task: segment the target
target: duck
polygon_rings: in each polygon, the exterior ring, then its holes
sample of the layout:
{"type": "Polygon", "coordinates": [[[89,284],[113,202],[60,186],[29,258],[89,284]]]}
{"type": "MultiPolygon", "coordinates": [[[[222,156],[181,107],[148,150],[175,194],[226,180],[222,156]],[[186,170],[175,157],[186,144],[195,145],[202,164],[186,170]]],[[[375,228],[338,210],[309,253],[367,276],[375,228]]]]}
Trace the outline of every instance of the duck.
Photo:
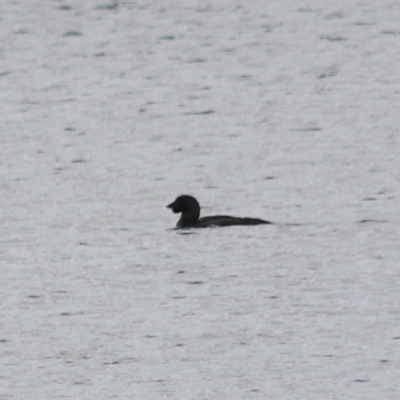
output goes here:
{"type": "Polygon", "coordinates": [[[171,209],[173,213],[181,213],[181,216],[176,225],[176,229],[189,228],[204,228],[217,226],[222,227],[238,225],[249,225],[272,224],[272,222],[256,218],[245,218],[223,215],[209,216],[200,218],[200,205],[196,198],[189,195],[180,195],[170,204],[166,207],[171,209]]]}

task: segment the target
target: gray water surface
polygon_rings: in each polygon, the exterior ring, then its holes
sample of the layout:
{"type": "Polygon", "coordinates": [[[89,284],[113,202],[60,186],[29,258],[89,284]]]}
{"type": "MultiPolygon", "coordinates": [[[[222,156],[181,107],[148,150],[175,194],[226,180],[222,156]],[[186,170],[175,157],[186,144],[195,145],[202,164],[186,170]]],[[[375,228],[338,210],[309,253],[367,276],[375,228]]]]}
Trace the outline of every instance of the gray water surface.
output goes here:
{"type": "Polygon", "coordinates": [[[0,18],[0,86],[1,94],[0,165],[1,276],[0,297],[0,399],[119,399],[242,400],[398,399],[400,390],[400,286],[399,205],[400,155],[399,122],[400,98],[400,6],[394,1],[216,1],[83,1],[3,0],[0,18]],[[204,215],[225,214],[269,219],[274,225],[179,231],[173,229],[178,217],[164,207],[184,192],[198,197],[204,215]]]}

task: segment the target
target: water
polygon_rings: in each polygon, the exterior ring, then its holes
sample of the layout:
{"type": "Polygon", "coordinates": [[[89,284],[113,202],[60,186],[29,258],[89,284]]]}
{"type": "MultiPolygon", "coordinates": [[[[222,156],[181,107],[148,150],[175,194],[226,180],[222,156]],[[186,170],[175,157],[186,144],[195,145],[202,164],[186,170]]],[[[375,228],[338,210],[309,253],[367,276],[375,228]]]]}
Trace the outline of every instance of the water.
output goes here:
{"type": "Polygon", "coordinates": [[[173,2],[120,2],[118,6],[100,1],[49,2],[8,0],[2,7],[0,80],[1,90],[1,270],[0,399],[102,399],[163,398],[197,400],[214,399],[397,399],[399,390],[399,169],[398,111],[400,104],[399,7],[391,1],[324,4],[312,0],[301,6],[290,1],[173,2]],[[277,223],[271,226],[217,228],[185,232],[173,230],[177,217],[164,207],[182,193],[196,195],[202,206],[202,215],[223,214],[264,218],[277,223]]]}

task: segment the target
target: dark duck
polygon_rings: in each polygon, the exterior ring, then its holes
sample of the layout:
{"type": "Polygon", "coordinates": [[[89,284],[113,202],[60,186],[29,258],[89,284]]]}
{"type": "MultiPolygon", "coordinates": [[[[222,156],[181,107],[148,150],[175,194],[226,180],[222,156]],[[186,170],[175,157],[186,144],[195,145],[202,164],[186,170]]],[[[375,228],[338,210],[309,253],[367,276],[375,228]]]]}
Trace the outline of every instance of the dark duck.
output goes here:
{"type": "Polygon", "coordinates": [[[178,196],[175,201],[166,207],[169,208],[175,213],[181,213],[181,216],[176,226],[178,228],[204,228],[214,226],[221,226],[219,227],[238,225],[248,225],[271,224],[271,222],[255,218],[244,218],[221,215],[204,217],[200,218],[200,206],[198,202],[194,197],[187,195],[178,196]]]}

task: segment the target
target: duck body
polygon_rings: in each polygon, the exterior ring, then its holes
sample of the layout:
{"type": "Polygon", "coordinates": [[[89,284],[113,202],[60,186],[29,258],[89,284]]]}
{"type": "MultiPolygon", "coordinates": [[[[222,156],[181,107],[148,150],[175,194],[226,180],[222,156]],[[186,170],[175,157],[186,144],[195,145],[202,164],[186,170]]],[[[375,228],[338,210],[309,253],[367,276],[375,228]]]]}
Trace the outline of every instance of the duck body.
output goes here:
{"type": "Polygon", "coordinates": [[[217,226],[223,227],[225,226],[244,225],[248,225],[271,224],[271,222],[256,218],[243,218],[224,215],[210,216],[200,218],[200,206],[198,202],[194,197],[187,195],[178,196],[175,201],[166,207],[169,208],[175,213],[181,213],[181,216],[176,226],[178,228],[203,228],[217,226]]]}

